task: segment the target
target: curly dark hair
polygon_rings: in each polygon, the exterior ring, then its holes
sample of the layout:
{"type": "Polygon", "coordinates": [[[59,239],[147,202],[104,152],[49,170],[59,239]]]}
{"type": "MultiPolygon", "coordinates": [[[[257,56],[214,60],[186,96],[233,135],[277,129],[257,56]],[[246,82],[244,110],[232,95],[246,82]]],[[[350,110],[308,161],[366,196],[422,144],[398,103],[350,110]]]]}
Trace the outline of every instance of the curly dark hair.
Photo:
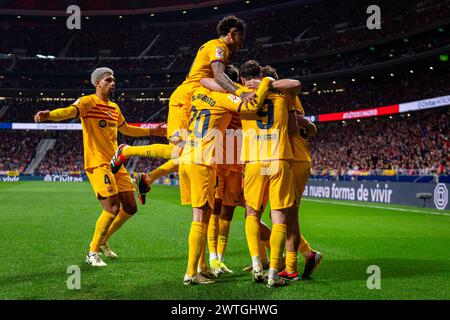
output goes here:
{"type": "Polygon", "coordinates": [[[262,66],[261,71],[263,76],[266,77],[271,77],[275,79],[276,80],[280,79],[279,78],[277,71],[275,68],[269,65],[267,65],[263,67],[262,66]]]}
{"type": "Polygon", "coordinates": [[[217,32],[219,36],[225,36],[229,33],[232,28],[236,28],[238,30],[236,31],[241,31],[245,32],[246,28],[246,25],[244,21],[233,15],[232,15],[224,17],[222,20],[220,20],[217,26],[217,32]]]}
{"type": "Polygon", "coordinates": [[[259,77],[261,74],[261,68],[258,62],[254,60],[249,60],[242,64],[239,70],[239,75],[246,80],[254,79],[259,77]]]}
{"type": "Polygon", "coordinates": [[[239,70],[233,65],[226,65],[225,70],[225,74],[234,82],[239,82],[239,70]]]}

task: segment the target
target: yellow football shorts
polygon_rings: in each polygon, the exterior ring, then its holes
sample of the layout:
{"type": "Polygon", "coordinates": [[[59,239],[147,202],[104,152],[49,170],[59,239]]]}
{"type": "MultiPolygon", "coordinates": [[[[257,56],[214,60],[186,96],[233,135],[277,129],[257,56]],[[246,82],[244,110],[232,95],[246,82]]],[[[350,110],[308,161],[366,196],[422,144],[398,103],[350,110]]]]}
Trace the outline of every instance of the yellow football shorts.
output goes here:
{"type": "Polygon", "coordinates": [[[189,85],[180,85],[174,92],[171,96],[169,102],[169,107],[167,123],[167,138],[169,139],[173,136],[182,136],[184,141],[187,138],[189,125],[190,116],[191,100],[192,94],[197,86],[189,85]]]}
{"type": "Polygon", "coordinates": [[[294,190],[295,194],[296,202],[299,205],[305,187],[310,175],[311,167],[311,162],[307,161],[295,161],[291,163],[291,167],[293,179],[294,190]]]}
{"type": "Polygon", "coordinates": [[[120,192],[126,192],[130,191],[132,192],[135,190],[130,176],[127,170],[123,167],[115,174],[112,173],[109,164],[108,165],[104,165],[94,168],[87,169],[86,172],[89,180],[97,199],[110,197],[119,193],[120,192]]]}
{"type": "Polygon", "coordinates": [[[222,167],[217,169],[217,175],[215,193],[215,198],[222,200],[222,205],[231,206],[244,206],[243,192],[242,187],[242,172],[226,170],[222,167]]]}
{"type": "Polygon", "coordinates": [[[257,162],[247,163],[245,167],[244,188],[244,196],[246,203],[256,211],[263,210],[267,199],[267,192],[272,210],[276,210],[288,208],[294,204],[295,199],[295,195],[293,187],[293,180],[290,161],[286,160],[275,160],[277,161],[257,162]]]}
{"type": "Polygon", "coordinates": [[[216,169],[213,167],[197,164],[179,164],[179,170],[180,192],[182,205],[190,205],[194,208],[199,208],[207,204],[213,209],[214,207],[214,188],[216,180],[216,169]]]}

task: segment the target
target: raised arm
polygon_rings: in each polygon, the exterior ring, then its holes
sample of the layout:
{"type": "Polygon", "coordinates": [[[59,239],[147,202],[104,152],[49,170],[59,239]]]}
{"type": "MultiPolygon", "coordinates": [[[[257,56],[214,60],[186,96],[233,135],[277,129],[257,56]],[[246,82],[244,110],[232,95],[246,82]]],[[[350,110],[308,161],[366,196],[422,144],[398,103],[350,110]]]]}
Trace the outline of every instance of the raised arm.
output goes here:
{"type": "MultiPolygon", "coordinates": [[[[271,88],[283,91],[288,91],[291,95],[295,97],[296,96],[300,93],[301,86],[301,82],[297,80],[291,79],[282,79],[278,80],[272,81],[271,88]]],[[[258,88],[260,84],[260,80],[252,79],[254,80],[251,80],[247,81],[246,86],[253,89],[257,89],[258,88]]]]}
{"type": "Polygon", "coordinates": [[[257,112],[264,103],[267,96],[270,84],[274,78],[266,77],[263,78],[259,87],[255,95],[256,99],[254,104],[252,103],[245,106],[242,100],[238,98],[234,95],[229,94],[226,99],[220,102],[224,104],[222,105],[231,111],[235,111],[239,113],[253,113],[257,112]]]}
{"type": "Polygon", "coordinates": [[[279,90],[286,91],[287,91],[294,97],[298,96],[300,92],[301,86],[301,82],[297,80],[291,79],[281,79],[273,82],[272,83],[272,88],[279,90]]]}

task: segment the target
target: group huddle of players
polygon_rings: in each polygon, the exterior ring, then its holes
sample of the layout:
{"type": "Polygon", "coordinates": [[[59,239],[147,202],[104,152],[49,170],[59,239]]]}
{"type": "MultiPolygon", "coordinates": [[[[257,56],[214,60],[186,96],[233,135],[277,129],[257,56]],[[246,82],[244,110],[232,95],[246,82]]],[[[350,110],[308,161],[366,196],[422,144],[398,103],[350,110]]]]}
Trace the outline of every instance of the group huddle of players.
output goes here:
{"type": "Polygon", "coordinates": [[[112,258],[118,257],[108,246],[108,240],[137,210],[134,191],[143,205],[153,182],[176,170],[179,174],[181,201],[182,205],[192,205],[193,217],[189,233],[189,251],[187,267],[183,280],[184,284],[211,284],[223,273],[232,272],[223,262],[235,206],[242,206],[246,209],[245,232],[252,265],[243,270],[251,272],[252,281],[266,283],[268,287],[284,286],[287,280],[308,279],[322,259],[321,254],[311,248],[300,232],[298,213],[301,197],[310,173],[311,165],[308,138],[316,134],[316,127],[304,117],[304,112],[299,97],[300,81],[278,78],[276,70],[269,66],[262,67],[254,60],[247,61],[238,68],[228,64],[230,53],[243,47],[246,28],[245,22],[234,16],[222,18],[217,27],[219,38],[207,42],[200,47],[186,79],[171,95],[166,130],[162,126],[146,129],[128,125],[117,104],[108,99],[115,89],[114,72],[108,68],[98,68],[91,74],[91,81],[96,89],[95,94],[81,97],[67,108],[39,111],[34,117],[36,122],[80,118],[82,123],[85,169],[93,190],[104,209],[96,224],[86,263],[96,267],[107,266],[99,254],[112,258]],[[147,174],[134,174],[134,182],[125,168],[127,160],[134,156],[169,159],[166,163],[147,174]],[[117,145],[117,131],[134,137],[149,136],[167,136],[169,143],[143,146],[117,145]],[[261,217],[269,201],[272,230],[262,222],[261,217]],[[297,270],[298,251],[306,260],[302,275],[297,270]],[[206,259],[206,245],[209,250],[209,267],[206,259]]]}

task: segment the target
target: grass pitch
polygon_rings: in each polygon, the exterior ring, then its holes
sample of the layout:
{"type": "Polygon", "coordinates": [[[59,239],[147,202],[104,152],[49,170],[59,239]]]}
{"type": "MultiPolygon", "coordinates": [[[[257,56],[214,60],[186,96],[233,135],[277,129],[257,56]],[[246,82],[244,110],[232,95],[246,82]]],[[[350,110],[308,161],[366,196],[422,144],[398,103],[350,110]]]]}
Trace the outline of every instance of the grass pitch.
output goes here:
{"type": "MultiPolygon", "coordinates": [[[[263,285],[251,283],[249,274],[241,271],[250,261],[244,233],[244,212],[242,208],[236,209],[226,256],[226,263],[236,273],[223,275],[214,285],[187,287],[181,284],[187,261],[187,241],[192,208],[179,206],[179,188],[166,186],[153,186],[147,205],[139,207],[138,213],[111,238],[110,245],[120,256],[116,261],[105,259],[109,266],[100,270],[89,267],[84,260],[96,221],[101,210],[88,183],[65,183],[19,182],[0,184],[0,299],[227,299],[288,299],[292,300],[313,299],[450,299],[450,215],[434,215],[436,211],[410,212],[375,208],[348,206],[341,204],[304,200],[301,207],[301,223],[302,231],[313,247],[323,253],[324,259],[311,280],[292,283],[288,287],[269,289],[263,285]],[[68,290],[66,283],[68,278],[67,267],[77,264],[81,270],[81,290],[68,290]],[[375,264],[381,269],[381,290],[367,289],[367,267],[375,264]]],[[[300,257],[299,269],[303,269],[303,261],[300,257]]],[[[270,222],[266,213],[263,220],[270,222]]]]}

